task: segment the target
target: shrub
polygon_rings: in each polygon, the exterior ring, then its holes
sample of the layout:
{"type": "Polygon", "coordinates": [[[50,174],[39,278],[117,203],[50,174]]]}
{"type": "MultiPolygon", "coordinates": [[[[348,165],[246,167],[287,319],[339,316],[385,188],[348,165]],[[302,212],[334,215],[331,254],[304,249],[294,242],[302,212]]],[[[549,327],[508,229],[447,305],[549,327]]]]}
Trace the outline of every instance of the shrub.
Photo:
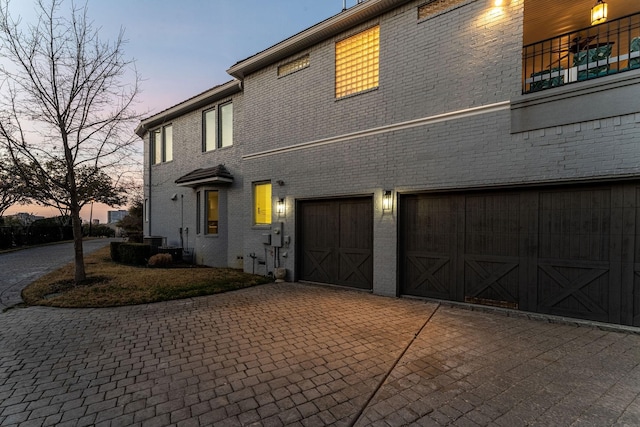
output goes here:
{"type": "Polygon", "coordinates": [[[127,231],[126,236],[129,242],[136,243],[143,243],[143,233],[141,232],[128,232],[127,231]]]}
{"type": "Polygon", "coordinates": [[[147,244],[133,243],[123,243],[119,245],[118,252],[120,258],[120,262],[131,265],[146,265],[148,259],[149,259],[151,250],[151,246],[147,244]]]}
{"type": "Polygon", "coordinates": [[[173,258],[171,254],[165,253],[160,253],[150,257],[148,264],[151,267],[166,267],[172,264],[173,258]]]}
{"type": "Polygon", "coordinates": [[[119,248],[123,243],[124,242],[117,241],[115,242],[110,242],[110,255],[111,259],[115,262],[120,262],[121,258],[120,260],[119,248]]]}

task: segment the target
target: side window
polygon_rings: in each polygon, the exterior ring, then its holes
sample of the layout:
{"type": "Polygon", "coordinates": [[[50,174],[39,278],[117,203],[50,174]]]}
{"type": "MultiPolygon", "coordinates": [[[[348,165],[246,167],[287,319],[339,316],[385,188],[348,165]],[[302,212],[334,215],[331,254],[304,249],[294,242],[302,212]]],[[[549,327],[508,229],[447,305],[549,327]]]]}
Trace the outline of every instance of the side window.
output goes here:
{"type": "Polygon", "coordinates": [[[157,129],[152,132],[152,140],[151,142],[153,147],[152,150],[152,163],[157,164],[162,162],[162,129],[157,129]]]}
{"type": "Polygon", "coordinates": [[[207,223],[206,234],[218,234],[219,207],[218,202],[218,191],[206,191],[207,205],[207,210],[206,215],[207,219],[207,223]]]}
{"type": "Polygon", "coordinates": [[[258,183],[254,184],[254,224],[261,225],[271,224],[272,220],[272,202],[271,198],[272,194],[272,187],[270,182],[268,183],[258,183]]]}
{"type": "Polygon", "coordinates": [[[196,194],[196,234],[200,234],[201,232],[201,193],[199,190],[196,194]]]}
{"type": "Polygon", "coordinates": [[[173,140],[172,125],[168,125],[151,132],[152,156],[152,164],[157,164],[172,161],[173,159],[173,140]]]}

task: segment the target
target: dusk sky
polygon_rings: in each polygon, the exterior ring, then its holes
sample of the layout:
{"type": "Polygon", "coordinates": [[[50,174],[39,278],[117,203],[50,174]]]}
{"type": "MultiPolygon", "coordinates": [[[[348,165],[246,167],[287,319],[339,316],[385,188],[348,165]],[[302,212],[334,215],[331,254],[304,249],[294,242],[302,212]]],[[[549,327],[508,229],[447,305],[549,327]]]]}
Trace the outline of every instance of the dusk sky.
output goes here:
{"type": "MultiPolygon", "coordinates": [[[[208,89],[232,79],[225,71],[232,65],[340,12],[344,0],[95,0],[88,0],[88,16],[100,30],[100,38],[113,40],[122,26],[125,31],[126,44],[124,49],[127,57],[135,59],[137,68],[143,79],[138,111],[154,114],[208,89]]],[[[20,15],[24,22],[34,22],[34,0],[12,0],[11,10],[14,15],[20,15]]],[[[45,216],[59,215],[54,209],[20,205],[10,208],[5,214],[27,212],[45,216]]],[[[95,204],[93,218],[105,223],[107,207],[95,204]]],[[[88,207],[82,211],[82,219],[89,220],[88,207]]],[[[347,7],[355,6],[356,0],[346,0],[347,7]]],[[[68,8],[71,1],[67,1],[64,7],[68,8]]]]}

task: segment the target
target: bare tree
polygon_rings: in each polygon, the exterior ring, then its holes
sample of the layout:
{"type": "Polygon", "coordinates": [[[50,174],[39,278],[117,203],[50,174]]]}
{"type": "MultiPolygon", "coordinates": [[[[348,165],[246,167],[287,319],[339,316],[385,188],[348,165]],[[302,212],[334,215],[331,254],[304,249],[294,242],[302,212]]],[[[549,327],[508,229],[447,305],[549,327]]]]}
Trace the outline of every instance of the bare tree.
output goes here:
{"type": "Polygon", "coordinates": [[[0,157],[0,216],[1,218],[7,209],[15,204],[25,202],[27,201],[26,189],[23,184],[23,182],[18,175],[13,163],[7,157],[0,157]]]}
{"type": "MultiPolygon", "coordinates": [[[[75,279],[78,283],[86,278],[82,247],[82,233],[80,213],[82,206],[93,199],[99,200],[106,188],[94,184],[104,183],[105,177],[119,176],[122,165],[131,164],[135,140],[131,130],[141,118],[134,110],[134,102],[139,92],[140,79],[132,60],[123,58],[124,34],[122,29],[115,41],[103,42],[87,17],[87,6],[77,7],[72,3],[68,10],[63,10],[64,0],[37,0],[38,21],[34,24],[24,25],[9,12],[9,0],[0,0],[0,75],[4,78],[0,87],[0,144],[4,144],[12,162],[19,168],[19,174],[33,191],[29,194],[38,202],[68,209],[73,225],[75,259],[75,279]]],[[[111,189],[117,191],[121,183],[109,180],[111,189]]]]}

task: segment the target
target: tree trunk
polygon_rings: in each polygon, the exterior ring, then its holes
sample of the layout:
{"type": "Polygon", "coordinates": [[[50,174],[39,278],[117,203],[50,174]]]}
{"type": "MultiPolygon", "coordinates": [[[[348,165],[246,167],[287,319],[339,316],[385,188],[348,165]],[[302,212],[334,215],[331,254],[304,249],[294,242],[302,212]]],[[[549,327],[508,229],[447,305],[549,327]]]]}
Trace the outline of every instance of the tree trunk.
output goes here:
{"type": "Polygon", "coordinates": [[[74,243],[75,265],[75,271],[74,282],[77,284],[86,279],[83,251],[83,244],[82,227],[79,208],[76,203],[71,210],[74,243]]]}

